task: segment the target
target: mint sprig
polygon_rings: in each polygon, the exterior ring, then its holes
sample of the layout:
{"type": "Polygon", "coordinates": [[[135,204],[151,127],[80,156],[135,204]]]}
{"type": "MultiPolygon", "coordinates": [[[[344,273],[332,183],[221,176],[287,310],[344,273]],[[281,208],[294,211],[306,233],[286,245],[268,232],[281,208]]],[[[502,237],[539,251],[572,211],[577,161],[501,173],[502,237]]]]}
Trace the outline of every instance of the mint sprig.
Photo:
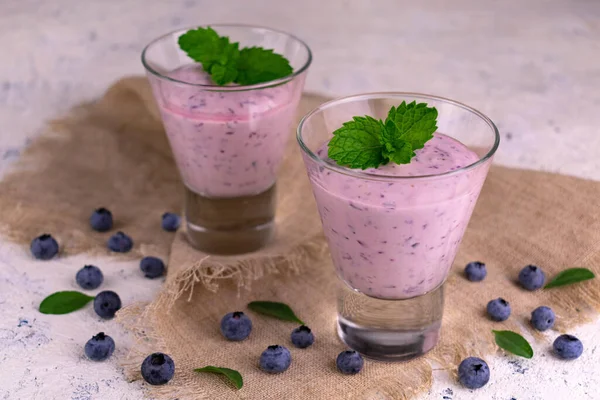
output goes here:
{"type": "Polygon", "coordinates": [[[342,127],[333,132],[333,136],[328,145],[328,156],[338,164],[347,167],[359,169],[376,168],[391,162],[398,164],[408,164],[415,155],[415,151],[424,147],[425,143],[433,137],[433,133],[437,130],[437,119],[438,113],[436,107],[427,107],[426,103],[407,103],[403,101],[399,106],[390,108],[385,122],[369,116],[359,117],[353,117],[352,121],[343,123],[342,127]]]}
{"type": "Polygon", "coordinates": [[[187,53],[190,58],[202,64],[203,69],[210,74],[212,80],[219,85],[225,85],[231,83],[236,83],[242,85],[249,85],[271,81],[290,75],[293,71],[287,59],[271,50],[259,47],[239,48],[239,42],[230,42],[229,37],[219,36],[217,32],[210,27],[204,28],[200,27],[189,31],[179,37],[178,42],[181,49],[187,53]]]}

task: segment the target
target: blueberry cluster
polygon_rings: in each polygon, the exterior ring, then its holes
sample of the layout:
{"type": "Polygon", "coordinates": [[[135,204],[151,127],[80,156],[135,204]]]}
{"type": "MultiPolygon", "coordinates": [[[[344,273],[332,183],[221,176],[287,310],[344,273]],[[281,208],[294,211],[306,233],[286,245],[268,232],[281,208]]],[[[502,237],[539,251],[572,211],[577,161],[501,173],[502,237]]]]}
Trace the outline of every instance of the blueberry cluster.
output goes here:
{"type": "MultiPolygon", "coordinates": [[[[161,385],[167,383],[174,375],[174,362],[167,354],[155,353],[148,356],[142,364],[141,371],[143,378],[152,385],[161,385]]],[[[87,341],[84,347],[84,353],[91,361],[103,361],[109,358],[115,350],[115,341],[103,332],[100,332],[87,341]]],[[[98,316],[104,319],[112,319],[122,305],[119,295],[111,290],[100,291],[94,298],[93,303],[94,310],[98,316]]],[[[50,260],[59,253],[59,245],[56,239],[49,234],[42,234],[31,241],[30,250],[35,258],[41,260],[50,260]]],[[[104,281],[104,276],[100,268],[94,265],[86,265],[75,274],[75,281],[82,288],[86,290],[93,290],[99,288],[104,281]]],[[[93,211],[89,219],[89,224],[94,231],[101,232],[109,232],[113,227],[113,214],[107,209],[102,207],[93,211]]],[[[140,262],[140,269],[146,278],[153,279],[165,275],[165,264],[160,258],[149,256],[143,258],[140,262]]],[[[122,253],[129,252],[133,247],[134,243],[132,239],[122,231],[118,231],[108,238],[106,245],[110,251],[122,253]]],[[[162,215],[161,226],[165,231],[174,232],[179,228],[180,222],[179,216],[173,213],[166,213],[162,215]]]]}
{"type": "MultiPolygon", "coordinates": [[[[460,363],[458,370],[459,380],[462,385],[470,389],[477,389],[488,383],[490,376],[490,370],[485,361],[476,357],[468,357],[460,363]]],[[[579,339],[571,335],[565,334],[556,338],[553,345],[555,355],[559,358],[569,360],[578,358],[583,353],[583,344],[579,339]]],[[[527,265],[520,272],[517,279],[520,286],[525,290],[534,291],[543,287],[545,282],[545,274],[542,269],[534,265],[527,265]]],[[[539,331],[545,331],[554,327],[556,316],[552,309],[546,306],[541,306],[532,311],[530,321],[533,328],[539,331]]],[[[486,308],[487,314],[492,321],[501,322],[507,320],[511,314],[511,307],[509,302],[500,297],[489,301],[486,308]]],[[[486,265],[478,260],[467,264],[464,270],[464,275],[467,280],[474,282],[480,282],[486,277],[487,273],[486,265]]]]}
{"type": "MultiPolygon", "coordinates": [[[[241,341],[247,339],[250,335],[253,326],[249,317],[241,311],[227,313],[221,320],[220,327],[222,335],[227,339],[231,341],[241,341]]],[[[259,357],[259,367],[265,372],[272,374],[280,373],[285,371],[290,367],[292,360],[291,352],[285,346],[277,345],[271,345],[266,348],[259,357]]],[[[364,363],[362,356],[358,353],[354,351],[348,350],[340,353],[336,360],[336,364],[340,372],[344,374],[356,374],[361,371],[364,363]]],[[[297,348],[304,349],[309,347],[315,342],[315,336],[309,327],[305,325],[301,325],[292,331],[290,337],[290,341],[297,348]]]]}

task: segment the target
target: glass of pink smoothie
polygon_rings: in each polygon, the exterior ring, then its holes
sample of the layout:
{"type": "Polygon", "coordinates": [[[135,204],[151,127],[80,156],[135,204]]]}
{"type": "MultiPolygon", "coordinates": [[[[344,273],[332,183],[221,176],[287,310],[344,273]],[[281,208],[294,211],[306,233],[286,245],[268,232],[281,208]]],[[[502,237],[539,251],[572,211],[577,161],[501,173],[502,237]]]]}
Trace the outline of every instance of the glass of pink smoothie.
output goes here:
{"type": "Polygon", "coordinates": [[[231,42],[240,42],[240,48],[257,46],[272,50],[288,59],[294,71],[291,75],[269,82],[246,86],[235,85],[219,86],[212,82],[200,64],[193,61],[179,48],[178,38],[190,29],[169,33],[154,40],[143,51],[142,58],[174,157],[185,187],[184,213],[188,239],[193,246],[205,252],[219,254],[238,254],[258,250],[269,242],[274,232],[275,198],[275,186],[277,175],[294,122],[307,71],[312,59],[310,50],[304,42],[289,34],[265,28],[240,25],[210,25],[220,36],[228,36],[231,42]]]}
{"type": "Polygon", "coordinates": [[[338,333],[348,346],[372,358],[387,360],[404,360],[420,356],[434,347],[438,340],[443,308],[443,285],[452,265],[499,142],[498,130],[490,119],[472,108],[448,99],[412,93],[375,93],[348,97],[326,103],[305,116],[298,127],[297,136],[311,183],[334,266],[341,281],[338,298],[338,333]],[[384,121],[391,106],[416,101],[438,109],[437,132],[408,164],[400,165],[390,163],[375,169],[360,170],[341,167],[327,157],[328,144],[333,132],[355,116],[368,115],[384,121]]]}

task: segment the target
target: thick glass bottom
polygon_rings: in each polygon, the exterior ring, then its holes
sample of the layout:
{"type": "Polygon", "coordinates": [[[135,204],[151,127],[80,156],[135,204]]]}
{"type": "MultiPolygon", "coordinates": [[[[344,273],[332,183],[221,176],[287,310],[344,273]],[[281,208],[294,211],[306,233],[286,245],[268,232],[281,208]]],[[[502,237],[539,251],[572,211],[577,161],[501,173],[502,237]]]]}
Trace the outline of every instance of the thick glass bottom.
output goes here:
{"type": "Polygon", "coordinates": [[[337,327],[339,337],[352,349],[369,358],[385,361],[405,361],[421,356],[434,348],[438,341],[444,304],[443,285],[424,295],[402,300],[389,300],[373,298],[353,290],[342,283],[338,297],[338,316],[337,327]]]}
{"type": "Polygon", "coordinates": [[[212,254],[231,255],[246,253],[258,250],[266,245],[271,239],[274,233],[275,202],[275,184],[271,188],[259,194],[232,198],[223,198],[207,197],[194,192],[186,187],[185,200],[185,216],[188,240],[193,247],[204,252],[212,254]]]}

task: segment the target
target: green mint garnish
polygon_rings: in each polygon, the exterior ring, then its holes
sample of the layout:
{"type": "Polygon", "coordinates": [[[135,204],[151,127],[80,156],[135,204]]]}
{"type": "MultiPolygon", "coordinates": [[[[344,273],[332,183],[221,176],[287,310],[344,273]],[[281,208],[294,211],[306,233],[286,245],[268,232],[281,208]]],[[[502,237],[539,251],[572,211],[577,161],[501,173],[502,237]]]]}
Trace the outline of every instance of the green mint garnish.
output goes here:
{"type": "Polygon", "coordinates": [[[95,298],[76,291],[62,291],[51,294],[42,301],[39,307],[39,311],[44,314],[66,314],[78,310],[82,308],[95,298]]]}
{"type": "Polygon", "coordinates": [[[287,305],[283,303],[278,302],[262,301],[256,301],[248,304],[248,308],[255,312],[277,318],[281,320],[295,322],[305,326],[305,323],[297,317],[291,308],[287,305]]]}
{"type": "Polygon", "coordinates": [[[514,354],[529,359],[533,357],[533,350],[527,340],[517,333],[508,330],[500,331],[493,330],[495,337],[495,341],[497,345],[501,348],[514,354]]]}
{"type": "Polygon", "coordinates": [[[361,169],[376,168],[391,161],[397,164],[409,164],[416,150],[423,148],[425,143],[432,138],[437,128],[436,123],[438,113],[435,107],[427,107],[427,103],[403,102],[397,107],[391,107],[385,122],[369,116],[359,117],[353,117],[352,121],[343,123],[342,127],[333,132],[333,136],[328,145],[328,156],[342,166],[361,169]]]}
{"type": "Polygon", "coordinates": [[[239,391],[243,386],[243,379],[241,374],[237,371],[232,369],[221,367],[210,366],[206,366],[206,367],[194,369],[195,372],[199,373],[204,372],[211,373],[220,374],[226,377],[239,391]]]}
{"type": "Polygon", "coordinates": [[[587,280],[593,279],[595,276],[593,272],[588,269],[584,268],[572,268],[563,271],[556,275],[549,283],[544,286],[544,289],[552,288],[571,284],[587,280]]]}
{"type": "Polygon", "coordinates": [[[231,43],[228,37],[219,36],[217,32],[210,27],[204,28],[200,27],[194,30],[190,30],[178,38],[178,42],[181,49],[187,53],[190,58],[202,64],[203,69],[209,74],[214,82],[219,85],[225,85],[229,83],[236,83],[242,85],[251,85],[270,81],[290,75],[293,71],[287,59],[271,50],[258,47],[242,48],[240,51],[238,42],[231,43]]]}

